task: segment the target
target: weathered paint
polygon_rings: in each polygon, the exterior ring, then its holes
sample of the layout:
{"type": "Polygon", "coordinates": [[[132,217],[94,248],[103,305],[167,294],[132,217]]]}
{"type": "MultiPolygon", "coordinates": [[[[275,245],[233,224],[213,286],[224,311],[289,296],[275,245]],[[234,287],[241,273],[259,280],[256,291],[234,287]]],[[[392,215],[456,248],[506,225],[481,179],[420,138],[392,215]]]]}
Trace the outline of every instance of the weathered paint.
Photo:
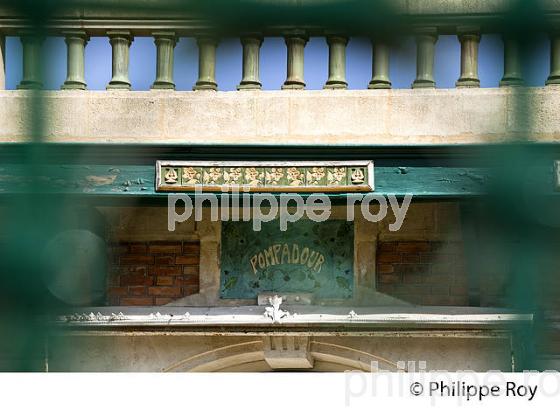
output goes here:
{"type": "MultiPolygon", "coordinates": [[[[28,167],[18,164],[0,166],[0,195],[5,194],[43,191],[53,193],[123,196],[158,196],[165,197],[168,193],[155,191],[155,167],[151,165],[56,165],[35,166],[35,175],[30,175],[28,167]]],[[[408,193],[423,197],[457,197],[479,195],[484,193],[490,182],[490,171],[483,168],[449,167],[413,167],[381,166],[375,168],[376,194],[392,194],[400,196],[408,193]]],[[[332,197],[343,197],[346,195],[333,193],[332,197]]],[[[552,186],[552,171],[547,174],[552,186]]]]}

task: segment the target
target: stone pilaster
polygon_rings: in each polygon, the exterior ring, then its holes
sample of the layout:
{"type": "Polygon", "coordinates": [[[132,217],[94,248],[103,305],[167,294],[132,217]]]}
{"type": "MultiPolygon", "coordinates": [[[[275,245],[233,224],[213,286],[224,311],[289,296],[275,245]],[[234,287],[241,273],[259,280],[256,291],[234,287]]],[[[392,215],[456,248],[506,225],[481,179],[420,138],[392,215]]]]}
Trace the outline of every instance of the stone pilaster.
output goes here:
{"type": "Polygon", "coordinates": [[[131,43],[134,40],[129,31],[108,31],[107,34],[109,37],[112,48],[112,78],[107,87],[108,90],[131,90],[131,84],[129,78],[129,51],[131,43]]]}
{"type": "Polygon", "coordinates": [[[346,47],[348,42],[348,38],[340,35],[331,35],[327,37],[327,42],[329,46],[329,76],[324,88],[327,89],[347,89],[348,85],[346,79],[346,47]]]}
{"type": "Polygon", "coordinates": [[[41,62],[41,47],[44,39],[34,33],[29,32],[25,32],[20,35],[20,39],[22,43],[23,51],[23,77],[20,83],[18,84],[17,89],[40,89],[43,87],[40,60],[41,62]]]}
{"type": "Polygon", "coordinates": [[[435,88],[435,81],[433,76],[434,68],[435,46],[437,39],[437,28],[423,28],[416,31],[417,55],[417,73],[416,78],[412,84],[412,88],[435,88]]]}
{"type": "Polygon", "coordinates": [[[199,51],[199,76],[193,90],[212,90],[216,91],[218,87],[215,77],[216,55],[216,51],[218,40],[212,37],[199,37],[197,40],[199,51]]]}
{"type": "Polygon", "coordinates": [[[241,38],[241,42],[243,47],[243,56],[242,79],[240,83],[237,87],[238,90],[260,90],[262,86],[260,79],[259,61],[260,57],[260,49],[263,41],[262,36],[255,34],[246,35],[241,38]]]}
{"type": "Polygon", "coordinates": [[[550,67],[550,74],[546,82],[546,85],[560,85],[560,31],[555,31],[557,32],[552,33],[550,37],[551,44],[550,67]]]}
{"type": "Polygon", "coordinates": [[[369,89],[391,89],[391,83],[389,77],[389,48],[386,42],[374,41],[372,44],[372,78],[368,86],[369,89]]]}
{"type": "Polygon", "coordinates": [[[85,47],[89,39],[88,34],[84,31],[70,31],[62,33],[65,35],[65,40],[67,47],[67,76],[65,81],[61,88],[65,90],[74,89],[85,90],[87,87],[85,80],[85,47]]]}
{"type": "Polygon", "coordinates": [[[294,90],[299,89],[305,89],[304,74],[304,49],[308,39],[305,33],[301,31],[295,31],[285,35],[285,40],[287,48],[287,76],[286,80],[282,86],[282,89],[294,90]]]}
{"type": "Polygon", "coordinates": [[[519,86],[523,85],[523,81],[521,63],[521,53],[519,40],[513,36],[509,35],[503,35],[504,53],[504,74],[502,79],[500,82],[500,87],[509,86],[519,86]]]}
{"type": "Polygon", "coordinates": [[[480,81],[478,75],[478,51],[480,40],[479,27],[458,27],[458,37],[461,44],[461,72],[460,77],[456,83],[457,88],[480,87],[480,81]]]}
{"type": "Polygon", "coordinates": [[[157,56],[156,59],[156,78],[151,88],[154,89],[166,89],[175,90],[175,85],[173,78],[174,50],[177,40],[174,32],[155,32],[153,33],[157,56]]]}

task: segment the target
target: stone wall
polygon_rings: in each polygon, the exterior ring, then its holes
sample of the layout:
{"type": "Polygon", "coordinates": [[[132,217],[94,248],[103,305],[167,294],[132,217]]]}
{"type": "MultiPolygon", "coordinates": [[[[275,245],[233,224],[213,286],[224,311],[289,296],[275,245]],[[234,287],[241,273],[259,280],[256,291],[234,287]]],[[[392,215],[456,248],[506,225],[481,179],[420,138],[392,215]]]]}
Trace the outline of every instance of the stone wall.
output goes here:
{"type": "MultiPolygon", "coordinates": [[[[98,336],[81,333],[81,335],[51,336],[48,362],[50,371],[138,371],[143,372],[166,371],[184,372],[193,371],[273,371],[267,363],[264,336],[255,336],[163,335],[131,335],[119,334],[98,336]]],[[[451,371],[468,370],[481,372],[491,370],[511,371],[511,341],[508,334],[497,335],[491,332],[485,337],[456,332],[436,337],[430,336],[430,330],[407,337],[400,337],[397,331],[383,336],[345,336],[341,335],[309,337],[309,352],[313,361],[313,371],[335,371],[354,370],[371,371],[372,362],[377,362],[381,370],[396,371],[399,361],[413,371],[422,370],[421,361],[426,370],[447,370],[451,371]]]]}
{"type": "MultiPolygon", "coordinates": [[[[508,141],[512,138],[529,139],[542,142],[560,141],[560,95],[553,87],[512,90],[510,86],[495,89],[355,90],[224,92],[96,92],[70,91],[41,93],[44,110],[44,136],[50,142],[128,143],[227,144],[300,145],[386,145],[463,144],[508,141]]],[[[0,142],[21,142],[30,139],[29,119],[25,114],[33,112],[31,94],[24,91],[0,91],[0,142]]]]}

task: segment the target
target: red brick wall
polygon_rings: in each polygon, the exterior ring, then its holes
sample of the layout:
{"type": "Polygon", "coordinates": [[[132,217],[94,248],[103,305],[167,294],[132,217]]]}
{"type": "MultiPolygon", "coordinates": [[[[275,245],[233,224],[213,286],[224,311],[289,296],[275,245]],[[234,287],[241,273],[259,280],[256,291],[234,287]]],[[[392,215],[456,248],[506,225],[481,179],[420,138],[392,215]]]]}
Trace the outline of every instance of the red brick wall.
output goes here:
{"type": "MultiPolygon", "coordinates": [[[[377,249],[377,289],[382,292],[414,304],[422,305],[457,306],[468,306],[468,290],[467,273],[462,242],[435,242],[413,241],[400,241],[398,242],[381,242],[377,249]]],[[[481,306],[499,306],[503,304],[504,276],[495,271],[480,276],[481,306]]]]}
{"type": "Polygon", "coordinates": [[[198,242],[132,242],[128,243],[114,243],[110,245],[110,264],[107,297],[107,304],[115,306],[119,305],[138,306],[163,305],[181,297],[198,293],[199,289],[199,260],[200,246],[198,242]]]}

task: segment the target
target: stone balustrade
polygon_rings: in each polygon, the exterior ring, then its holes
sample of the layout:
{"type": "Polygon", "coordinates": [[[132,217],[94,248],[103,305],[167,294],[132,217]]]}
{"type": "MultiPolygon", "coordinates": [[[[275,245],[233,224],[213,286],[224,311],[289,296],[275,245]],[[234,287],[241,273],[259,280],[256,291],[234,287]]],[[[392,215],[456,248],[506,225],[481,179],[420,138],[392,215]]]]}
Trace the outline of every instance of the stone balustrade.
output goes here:
{"type": "MultiPolygon", "coordinates": [[[[0,17],[0,89],[5,88],[5,36],[19,36],[22,44],[22,78],[17,89],[42,89],[41,73],[42,69],[41,49],[45,36],[64,36],[67,47],[67,78],[61,86],[63,90],[86,89],[85,70],[85,51],[90,37],[106,37],[112,48],[112,77],[106,88],[110,90],[130,90],[129,65],[129,48],[136,37],[153,37],[157,53],[156,61],[145,62],[156,66],[156,75],[151,89],[175,89],[173,66],[175,45],[182,38],[195,38],[198,46],[198,78],[192,90],[219,90],[219,85],[216,80],[216,49],[222,36],[239,36],[243,49],[241,61],[242,77],[237,88],[241,90],[261,90],[259,63],[261,45],[266,37],[284,37],[287,51],[285,80],[281,88],[285,90],[305,90],[304,65],[304,50],[309,37],[324,37],[329,49],[328,74],[324,89],[346,89],[346,46],[353,37],[370,37],[372,44],[372,64],[371,81],[362,87],[374,90],[392,88],[389,73],[390,42],[396,35],[411,35],[416,37],[416,77],[411,84],[411,88],[435,88],[434,69],[436,46],[439,35],[456,35],[461,46],[460,75],[456,83],[456,87],[480,87],[478,72],[478,51],[481,35],[502,33],[504,44],[504,71],[500,86],[506,87],[523,85],[521,46],[526,34],[503,21],[508,11],[506,2],[494,0],[470,2],[466,5],[456,1],[440,2],[429,0],[420,1],[424,6],[414,8],[404,1],[395,0],[393,6],[396,11],[395,21],[399,23],[390,29],[375,27],[365,31],[362,24],[357,23],[355,29],[344,27],[321,28],[306,23],[304,17],[300,26],[267,26],[267,15],[255,30],[228,29],[215,29],[217,21],[209,21],[183,13],[176,16],[171,8],[162,15],[149,16],[149,10],[144,10],[145,19],[140,18],[130,10],[111,14],[111,10],[93,13],[86,8],[75,12],[69,11],[61,17],[45,24],[40,31],[23,17],[11,17],[12,13],[5,11],[5,17],[0,17]]],[[[560,85],[560,24],[557,19],[560,3],[550,0],[541,0],[545,7],[542,18],[543,24],[537,28],[550,36],[550,70],[546,85],[560,85]]],[[[343,3],[342,0],[332,0],[333,4],[343,3]]],[[[299,10],[294,4],[293,10],[296,14],[299,10]]],[[[0,15],[4,10],[0,1],[0,15]]],[[[291,10],[286,2],[284,10],[291,10]]],[[[264,2],[255,0],[256,5],[264,2]]]]}
{"type": "MultiPolygon", "coordinates": [[[[132,30],[108,30],[106,34],[112,48],[112,76],[106,90],[130,90],[129,67],[129,50],[134,37],[132,30]]],[[[85,48],[90,37],[86,30],[63,31],[67,48],[67,78],[61,86],[63,90],[87,88],[85,77],[85,48]]],[[[478,72],[478,50],[481,34],[480,29],[474,26],[456,28],[461,47],[460,77],[456,83],[457,87],[480,87],[478,72]]],[[[416,76],[411,88],[435,88],[434,71],[435,46],[438,36],[437,27],[423,27],[416,30],[417,50],[416,76]]],[[[41,48],[44,38],[30,32],[22,32],[20,36],[23,52],[22,77],[17,89],[42,89],[41,68],[41,48]]],[[[174,48],[179,38],[174,32],[153,32],[157,54],[156,61],[151,62],[156,66],[156,76],[152,89],[175,89],[173,67],[174,48]]],[[[309,36],[303,31],[296,30],[286,34],[287,60],[286,80],[282,86],[284,90],[305,90],[304,67],[304,49],[309,36]]],[[[243,75],[237,90],[261,90],[259,67],[260,50],[263,40],[263,34],[255,33],[241,36],[241,42],[243,47],[242,68],[243,75]]],[[[346,79],[346,47],[350,37],[342,34],[334,34],[325,36],[329,49],[328,74],[324,89],[346,89],[348,85],[346,79]]],[[[219,90],[216,78],[216,49],[219,42],[217,38],[205,35],[197,38],[199,53],[198,78],[192,90],[219,90]]],[[[364,84],[364,88],[375,89],[392,88],[389,73],[389,48],[384,40],[373,38],[372,43],[372,78],[369,84],[364,84]]],[[[506,34],[504,38],[504,74],[499,86],[523,86],[523,79],[519,39],[506,34]]],[[[551,33],[550,70],[546,85],[560,85],[560,31],[551,33]]],[[[0,87],[5,85],[5,63],[3,57],[0,61],[0,87]]],[[[4,38],[0,43],[3,55],[4,38]]]]}

